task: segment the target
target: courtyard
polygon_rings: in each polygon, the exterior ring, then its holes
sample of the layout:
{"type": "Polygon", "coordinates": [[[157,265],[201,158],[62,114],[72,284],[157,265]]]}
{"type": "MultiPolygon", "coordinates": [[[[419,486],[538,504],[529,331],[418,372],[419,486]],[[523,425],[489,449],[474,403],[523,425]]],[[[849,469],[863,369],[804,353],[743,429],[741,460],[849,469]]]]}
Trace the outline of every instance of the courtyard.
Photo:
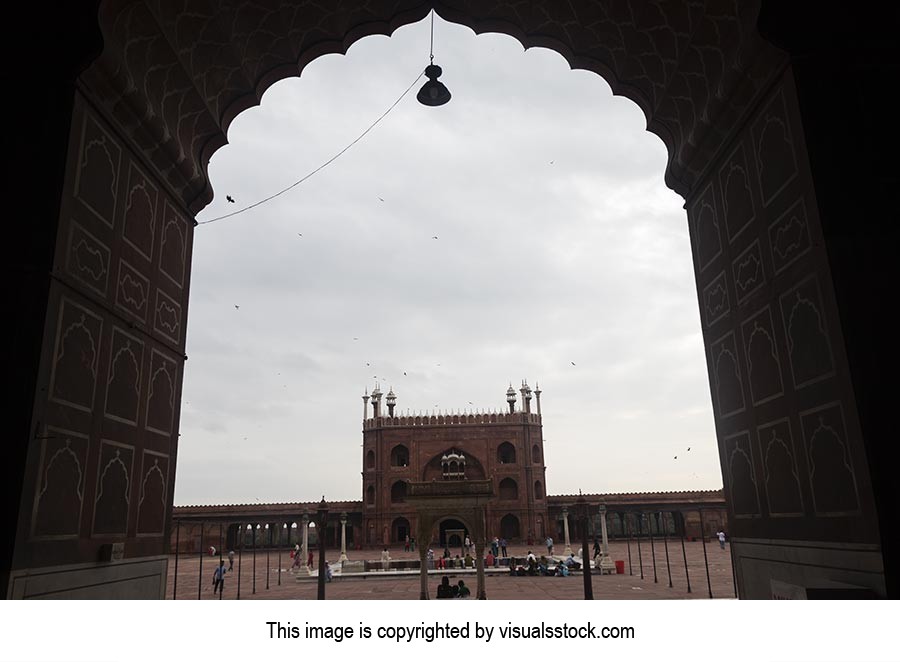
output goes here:
{"type": "MultiPolygon", "coordinates": [[[[638,600],[707,599],[731,599],[735,597],[730,544],[723,551],[715,541],[705,544],[709,570],[708,585],[702,541],[685,542],[683,556],[680,539],[654,540],[652,549],[648,538],[640,543],[640,556],[636,540],[630,543],[631,561],[629,574],[628,543],[621,541],[610,542],[611,559],[624,561],[624,574],[604,575],[592,574],[594,599],[638,600]],[[691,592],[686,589],[685,556],[691,592]],[[668,568],[666,561],[666,543],[669,557],[668,568]],[[656,575],[654,582],[654,554],[656,575]],[[669,571],[672,584],[669,588],[669,571]]],[[[238,575],[240,571],[240,599],[317,599],[317,581],[302,568],[299,582],[290,570],[289,550],[269,551],[267,568],[266,550],[257,549],[254,569],[253,551],[245,548],[242,557],[236,552],[234,570],[227,574],[222,599],[231,600],[238,598],[238,575]]],[[[419,572],[413,571],[384,573],[379,571],[341,577],[338,573],[339,550],[326,550],[326,557],[336,570],[334,580],[326,585],[326,599],[351,600],[417,600],[419,596],[419,572]]],[[[513,577],[505,572],[486,572],[486,592],[489,600],[577,600],[583,598],[583,577],[579,574],[563,577],[513,577]]],[[[177,599],[192,600],[200,599],[218,599],[213,593],[212,576],[219,558],[205,555],[201,564],[199,555],[182,555],[178,559],[177,599]]],[[[430,598],[434,596],[441,575],[447,574],[453,584],[462,578],[474,594],[476,583],[475,570],[432,571],[429,575],[430,598]]],[[[351,560],[378,560],[381,554],[376,550],[351,550],[347,553],[351,560]]],[[[169,558],[166,598],[171,600],[175,571],[175,555],[169,558]]],[[[418,553],[391,548],[392,560],[418,559],[418,553]]],[[[509,547],[509,556],[524,557],[529,550],[523,544],[509,547]]],[[[538,556],[547,549],[537,546],[532,549],[538,556]]],[[[562,558],[563,545],[554,550],[562,558]]]]}

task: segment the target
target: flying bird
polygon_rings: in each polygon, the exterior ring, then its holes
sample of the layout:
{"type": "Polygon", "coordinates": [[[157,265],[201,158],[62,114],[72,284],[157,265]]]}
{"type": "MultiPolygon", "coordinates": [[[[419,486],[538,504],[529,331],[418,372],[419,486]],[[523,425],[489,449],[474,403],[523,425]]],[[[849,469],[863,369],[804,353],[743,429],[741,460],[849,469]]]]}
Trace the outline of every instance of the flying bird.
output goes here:
{"type": "Polygon", "coordinates": [[[675,458],[674,459],[678,460],[677,459],[677,455],[673,457],[675,458]]]}
{"type": "Polygon", "coordinates": [[[377,198],[382,202],[384,202],[384,199],[380,197],[377,198]]]}
{"type": "Polygon", "coordinates": [[[473,405],[473,402],[469,401],[468,404],[473,405]]]}
{"type": "Polygon", "coordinates": [[[404,371],[403,374],[405,376],[408,374],[404,371]]]}
{"type": "Polygon", "coordinates": [[[239,309],[239,305],[234,305],[235,309],[239,309]]]}
{"type": "Polygon", "coordinates": [[[438,238],[438,236],[433,236],[432,239],[437,240],[438,238]]]}
{"type": "Polygon", "coordinates": [[[575,362],[571,362],[571,365],[574,366],[576,365],[575,362]]]}
{"type": "Polygon", "coordinates": [[[235,201],[230,195],[226,195],[226,200],[230,203],[235,203],[235,201]]]}
{"type": "Polygon", "coordinates": [[[297,233],[299,237],[302,237],[303,236],[302,233],[297,233]]]}
{"type": "Polygon", "coordinates": [[[548,163],[551,165],[555,164],[554,163],[554,160],[552,160],[548,163]]]}
{"type": "Polygon", "coordinates": [[[370,363],[368,362],[367,361],[366,366],[370,366],[370,363]]]}
{"type": "Polygon", "coordinates": [[[353,339],[354,341],[358,341],[358,337],[354,337],[353,339]]]}
{"type": "Polygon", "coordinates": [[[689,446],[687,449],[688,453],[691,449],[689,446]]]}

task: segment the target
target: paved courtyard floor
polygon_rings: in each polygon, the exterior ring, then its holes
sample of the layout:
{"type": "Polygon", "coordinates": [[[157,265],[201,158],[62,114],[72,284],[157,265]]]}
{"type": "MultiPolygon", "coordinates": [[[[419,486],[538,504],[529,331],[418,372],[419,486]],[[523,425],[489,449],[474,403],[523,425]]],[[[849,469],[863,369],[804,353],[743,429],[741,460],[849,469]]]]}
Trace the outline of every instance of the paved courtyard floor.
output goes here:
{"type": "MultiPolygon", "coordinates": [[[[668,569],[664,540],[655,540],[652,549],[648,540],[641,541],[640,556],[636,541],[630,544],[631,560],[629,573],[628,547],[624,541],[609,544],[612,559],[624,561],[625,573],[617,575],[592,575],[593,599],[709,599],[711,590],[713,599],[731,599],[735,597],[729,544],[723,551],[715,541],[705,544],[710,576],[708,583],[702,542],[685,542],[688,579],[680,539],[668,540],[668,569]],[[672,587],[668,587],[670,571],[672,587]],[[687,590],[689,577],[691,592],[687,590]],[[656,577],[654,581],[654,554],[656,577]]],[[[317,599],[317,582],[304,569],[300,570],[300,581],[287,569],[291,562],[287,549],[279,555],[272,550],[267,557],[265,550],[256,550],[255,570],[252,550],[245,549],[241,556],[236,556],[233,572],[228,573],[222,599],[237,599],[240,589],[240,599],[317,599]]],[[[504,572],[486,576],[486,598],[497,600],[571,600],[583,598],[583,577],[579,574],[566,577],[513,577],[504,572]]],[[[326,585],[326,599],[368,600],[419,599],[419,578],[418,571],[385,576],[378,572],[338,577],[326,585]]],[[[205,556],[201,564],[199,555],[179,555],[176,599],[199,599],[219,599],[213,594],[212,575],[219,557],[205,556]]],[[[473,571],[447,571],[453,584],[462,578],[475,594],[476,578],[473,571]]],[[[351,560],[380,559],[380,552],[373,550],[351,550],[347,553],[351,560]]],[[[175,576],[175,556],[170,556],[166,599],[172,599],[175,576]]],[[[391,549],[392,559],[418,559],[418,553],[391,549]]],[[[338,567],[339,550],[328,550],[325,556],[334,567],[338,567]]],[[[523,546],[509,547],[509,556],[524,557],[528,550],[523,546]]],[[[434,596],[440,577],[433,573],[429,578],[430,598],[434,596]]],[[[533,551],[538,555],[547,549],[535,547],[533,551]]],[[[560,556],[563,550],[557,547],[554,551],[560,556]]]]}

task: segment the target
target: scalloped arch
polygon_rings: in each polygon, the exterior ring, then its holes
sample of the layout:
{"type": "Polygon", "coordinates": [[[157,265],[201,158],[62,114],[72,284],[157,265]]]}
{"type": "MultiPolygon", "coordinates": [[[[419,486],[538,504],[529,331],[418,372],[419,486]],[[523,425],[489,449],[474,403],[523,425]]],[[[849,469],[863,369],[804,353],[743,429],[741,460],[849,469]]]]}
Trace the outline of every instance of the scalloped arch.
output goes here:
{"type": "Polygon", "coordinates": [[[423,2],[415,0],[360,0],[337,3],[291,3],[280,0],[185,0],[175,3],[158,0],[103,0],[98,16],[105,46],[101,55],[82,75],[81,81],[194,214],[213,198],[207,170],[210,157],[227,142],[227,127],[240,112],[258,104],[266,89],[283,78],[299,76],[305,66],[324,54],[345,54],[351,45],[366,36],[390,35],[400,27],[424,19],[432,8],[444,19],[468,27],[478,34],[497,32],[516,38],[525,48],[544,47],[559,53],[573,69],[591,70],[605,79],[615,94],[632,99],[645,114],[648,130],[661,138],[667,148],[666,184],[684,197],[691,191],[734,125],[740,123],[786,59],[784,53],[762,40],[756,27],[759,0],[722,5],[681,0],[661,3],[644,0],[623,3],[612,0],[533,0],[526,4],[516,0],[423,2]]]}

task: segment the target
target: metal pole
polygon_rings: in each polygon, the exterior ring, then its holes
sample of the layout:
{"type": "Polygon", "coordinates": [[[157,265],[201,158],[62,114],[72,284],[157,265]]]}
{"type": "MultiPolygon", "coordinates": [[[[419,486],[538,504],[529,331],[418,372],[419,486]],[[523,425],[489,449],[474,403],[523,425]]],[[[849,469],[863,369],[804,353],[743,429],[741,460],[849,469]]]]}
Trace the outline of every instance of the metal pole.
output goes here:
{"type": "MultiPolygon", "coordinates": [[[[224,543],[223,536],[223,526],[220,521],[219,528],[219,553],[220,567],[224,569],[224,566],[222,565],[223,557],[222,555],[224,543]]],[[[223,596],[224,588],[224,572],[222,578],[222,590],[219,591],[219,600],[221,600],[223,596]]]]}
{"type": "MultiPolygon", "coordinates": [[[[658,583],[657,570],[655,558],[655,550],[654,541],[652,533],[652,529],[653,521],[648,514],[648,529],[650,538],[651,546],[651,552],[652,558],[654,579],[654,583],[658,583]]],[[[657,526],[658,524],[658,517],[657,519],[657,526]]]]}
{"type": "Polygon", "coordinates": [[[252,594],[256,594],[256,530],[256,526],[252,526],[252,594]]]}
{"type": "Polygon", "coordinates": [[[631,534],[630,519],[627,513],[622,517],[625,524],[627,539],[628,560],[629,564],[629,575],[633,577],[632,555],[630,546],[631,538],[631,534]]]}
{"type": "Polygon", "coordinates": [[[640,577],[643,581],[644,578],[642,562],[642,554],[640,541],[640,537],[642,533],[643,517],[644,513],[639,513],[638,521],[637,544],[639,560],[640,573],[640,577]]]}
{"type": "Polygon", "coordinates": [[[736,566],[734,557],[732,552],[733,550],[733,545],[732,547],[729,540],[729,554],[732,567],[733,584],[734,590],[734,594],[735,598],[738,598],[738,592],[736,574],[736,566]]]}
{"type": "Polygon", "coordinates": [[[325,576],[326,572],[325,567],[326,560],[325,555],[325,536],[327,525],[327,518],[322,518],[317,528],[319,555],[317,590],[317,600],[325,600],[325,576]]]}
{"type": "Polygon", "coordinates": [[[278,559],[278,586],[282,585],[281,584],[281,577],[282,567],[281,563],[282,553],[282,548],[283,542],[281,539],[281,531],[286,527],[288,531],[288,545],[290,538],[290,528],[285,525],[279,531],[278,559]]]}
{"type": "Polygon", "coordinates": [[[699,510],[700,516],[701,534],[702,544],[703,542],[704,559],[706,570],[707,583],[708,583],[709,598],[712,599],[713,595],[711,589],[711,585],[709,573],[708,559],[707,554],[705,536],[705,531],[703,519],[702,509],[699,510]]]}
{"type": "MultiPolygon", "coordinates": [[[[585,514],[582,519],[582,569],[584,588],[584,600],[593,600],[592,580],[590,563],[588,533],[588,519],[585,514]]],[[[588,506],[584,505],[583,508],[586,510],[588,506]]]]}
{"type": "Polygon", "coordinates": [[[667,514],[663,513],[663,524],[664,542],[666,561],[668,577],[668,583],[669,589],[673,587],[670,564],[669,555],[667,544],[667,519],[665,515],[667,514]]]}
{"type": "Polygon", "coordinates": [[[266,543],[266,590],[269,590],[270,586],[270,560],[271,534],[271,527],[266,531],[268,531],[266,543]]]}
{"type": "Polygon", "coordinates": [[[236,599],[240,601],[241,575],[241,564],[245,533],[245,529],[242,522],[239,526],[240,536],[240,541],[238,557],[238,582],[236,599]]]}
{"type": "Polygon", "coordinates": [[[180,526],[180,520],[176,520],[176,525],[175,557],[175,563],[173,585],[173,600],[175,600],[177,595],[177,584],[178,570],[179,550],[180,526]]]}
{"type": "Polygon", "coordinates": [[[204,552],[203,548],[204,544],[203,527],[203,521],[200,524],[200,561],[198,575],[198,594],[197,599],[200,600],[201,598],[201,593],[203,578],[202,569],[202,565],[204,552]]]}
{"type": "Polygon", "coordinates": [[[688,594],[692,592],[691,588],[688,568],[688,564],[686,556],[685,543],[684,537],[685,531],[685,520],[683,512],[678,512],[681,520],[681,543],[686,576],[687,590],[688,594]]]}

